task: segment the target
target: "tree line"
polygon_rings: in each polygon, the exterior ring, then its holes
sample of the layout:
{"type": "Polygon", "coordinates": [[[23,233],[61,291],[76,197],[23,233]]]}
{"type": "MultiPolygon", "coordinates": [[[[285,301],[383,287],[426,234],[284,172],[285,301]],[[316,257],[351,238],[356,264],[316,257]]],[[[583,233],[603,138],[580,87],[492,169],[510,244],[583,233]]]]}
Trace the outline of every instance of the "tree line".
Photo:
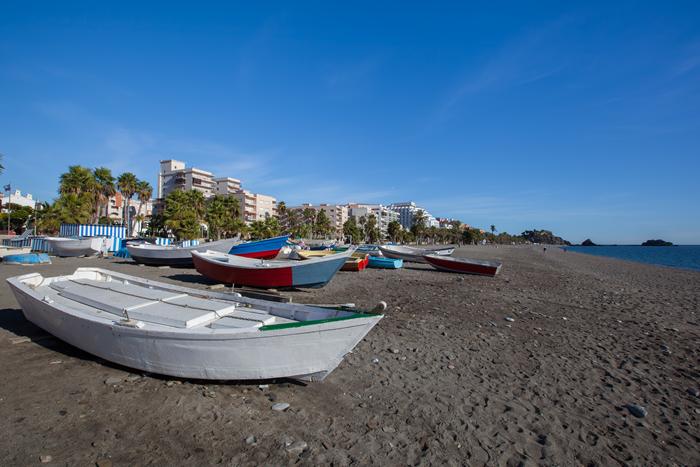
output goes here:
{"type": "Polygon", "coordinates": [[[125,172],[115,178],[109,168],[101,167],[92,169],[78,165],[68,167],[68,171],[62,174],[59,181],[59,196],[51,203],[45,202],[38,206],[36,223],[38,231],[49,233],[58,233],[61,223],[78,224],[115,224],[114,220],[109,215],[109,199],[118,192],[122,195],[121,220],[117,222],[126,227],[130,236],[136,222],[145,220],[145,212],[142,212],[144,204],[150,200],[153,190],[151,185],[147,181],[139,180],[132,172],[125,172]],[[129,214],[129,200],[136,197],[139,203],[136,215],[132,218],[129,214]]]}

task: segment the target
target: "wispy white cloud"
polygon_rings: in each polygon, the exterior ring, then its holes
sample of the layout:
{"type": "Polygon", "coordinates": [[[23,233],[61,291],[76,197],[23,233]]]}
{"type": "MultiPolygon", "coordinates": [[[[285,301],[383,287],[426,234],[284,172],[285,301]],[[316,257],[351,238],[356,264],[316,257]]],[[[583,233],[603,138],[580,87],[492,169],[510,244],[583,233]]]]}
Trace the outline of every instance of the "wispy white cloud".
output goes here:
{"type": "Polygon", "coordinates": [[[561,20],[538,29],[529,31],[504,45],[498,53],[488,59],[478,68],[467,71],[459,84],[450,91],[441,105],[441,111],[446,111],[466,98],[491,88],[500,88],[528,84],[552,76],[565,68],[566,60],[550,45],[558,32],[566,21],[561,20]]]}

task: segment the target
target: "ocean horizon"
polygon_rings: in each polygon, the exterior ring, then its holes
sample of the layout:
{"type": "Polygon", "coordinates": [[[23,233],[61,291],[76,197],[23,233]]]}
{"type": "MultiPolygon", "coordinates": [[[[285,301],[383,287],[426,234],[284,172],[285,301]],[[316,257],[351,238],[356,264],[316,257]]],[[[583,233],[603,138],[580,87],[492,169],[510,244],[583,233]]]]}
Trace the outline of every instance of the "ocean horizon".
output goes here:
{"type": "Polygon", "coordinates": [[[599,245],[597,246],[567,246],[562,248],[569,251],[600,256],[611,257],[631,261],[683,269],[688,269],[700,271],[700,245],[651,246],[631,245],[599,245]]]}

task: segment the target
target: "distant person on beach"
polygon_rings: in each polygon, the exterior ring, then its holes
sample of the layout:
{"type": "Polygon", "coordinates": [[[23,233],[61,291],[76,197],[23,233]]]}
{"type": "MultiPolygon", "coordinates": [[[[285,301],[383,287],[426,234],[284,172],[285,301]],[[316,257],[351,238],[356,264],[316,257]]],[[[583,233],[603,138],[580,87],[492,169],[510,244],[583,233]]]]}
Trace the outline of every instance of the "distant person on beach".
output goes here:
{"type": "Polygon", "coordinates": [[[544,248],[543,246],[543,252],[546,253],[547,249],[546,245],[544,248]]]}

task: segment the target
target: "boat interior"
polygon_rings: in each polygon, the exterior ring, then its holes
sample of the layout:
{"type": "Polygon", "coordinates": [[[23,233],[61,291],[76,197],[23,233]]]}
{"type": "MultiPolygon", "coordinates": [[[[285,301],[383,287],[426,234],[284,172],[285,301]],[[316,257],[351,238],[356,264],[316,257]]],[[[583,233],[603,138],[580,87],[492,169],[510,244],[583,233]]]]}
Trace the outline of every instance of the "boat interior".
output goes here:
{"type": "Polygon", "coordinates": [[[308,324],[314,321],[353,317],[356,313],[340,310],[259,300],[242,297],[236,293],[227,294],[183,288],[93,268],[80,268],[73,275],[45,278],[37,273],[24,276],[19,280],[40,296],[42,301],[83,317],[101,318],[122,326],[155,330],[186,330],[190,332],[200,331],[209,333],[213,330],[246,331],[257,328],[264,330],[308,324]]]}

